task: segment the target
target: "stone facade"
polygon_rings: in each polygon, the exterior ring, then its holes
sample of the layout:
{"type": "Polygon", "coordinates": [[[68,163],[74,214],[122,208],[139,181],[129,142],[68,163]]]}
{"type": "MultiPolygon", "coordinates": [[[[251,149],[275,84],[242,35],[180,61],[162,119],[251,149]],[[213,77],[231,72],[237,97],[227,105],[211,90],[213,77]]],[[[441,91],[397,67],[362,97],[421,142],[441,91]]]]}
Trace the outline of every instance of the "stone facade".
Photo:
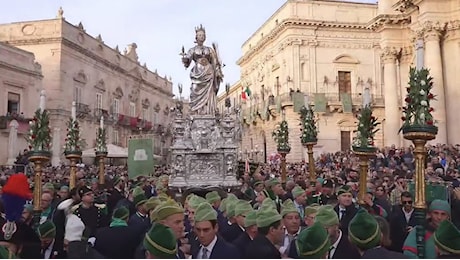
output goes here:
{"type": "MultiPolygon", "coordinates": [[[[292,148],[287,157],[287,161],[299,161],[306,158],[306,150],[300,142],[299,114],[295,108],[304,95],[308,96],[308,101],[313,105],[318,117],[318,145],[313,148],[316,153],[348,150],[356,127],[356,116],[362,105],[362,93],[367,87],[370,91],[375,115],[382,124],[376,138],[376,146],[408,145],[398,132],[401,125],[401,108],[404,102],[410,66],[415,66],[415,39],[425,39],[425,67],[429,68],[434,79],[437,98],[434,115],[440,131],[435,142],[456,144],[460,142],[460,133],[455,129],[456,113],[460,106],[456,101],[460,94],[454,83],[459,82],[460,46],[460,12],[458,0],[437,1],[433,0],[381,0],[378,4],[370,4],[323,0],[288,0],[242,45],[243,54],[237,63],[241,68],[241,78],[232,88],[229,95],[233,105],[241,109],[240,117],[243,124],[242,153],[250,157],[262,152],[264,159],[277,150],[271,134],[275,127],[282,119],[283,112],[290,128],[289,138],[292,148]],[[241,101],[241,92],[248,87],[252,96],[246,101],[241,101]]],[[[219,107],[223,106],[226,93],[219,97],[219,107]]]]}
{"type": "Polygon", "coordinates": [[[43,77],[41,67],[35,60],[34,54],[6,44],[0,43],[0,137],[0,141],[4,149],[0,149],[0,165],[8,164],[11,165],[18,154],[28,147],[25,139],[29,126],[29,122],[39,104],[39,93],[42,88],[42,81],[43,77]],[[17,136],[12,144],[9,140],[9,133],[14,130],[13,128],[17,129],[17,136]]]}
{"type": "MultiPolygon", "coordinates": [[[[127,147],[127,135],[138,134],[155,134],[158,138],[155,142],[154,153],[158,155],[166,155],[166,150],[170,144],[172,135],[168,130],[172,117],[170,112],[174,104],[171,80],[164,76],[159,76],[157,72],[150,71],[145,64],[141,65],[136,51],[137,45],[132,43],[121,53],[118,47],[112,48],[106,45],[100,35],[94,37],[86,33],[81,23],[76,26],[71,24],[65,20],[61,9],[56,19],[5,24],[0,25],[0,41],[33,53],[41,65],[44,77],[43,84],[47,97],[47,108],[51,114],[51,128],[60,135],[60,143],[63,144],[66,132],[66,124],[70,116],[72,100],[77,102],[77,115],[82,129],[81,133],[87,144],[87,148],[95,147],[96,128],[102,115],[108,129],[108,142],[127,147]]],[[[39,97],[35,95],[37,102],[31,102],[29,110],[34,110],[39,97]]]]}

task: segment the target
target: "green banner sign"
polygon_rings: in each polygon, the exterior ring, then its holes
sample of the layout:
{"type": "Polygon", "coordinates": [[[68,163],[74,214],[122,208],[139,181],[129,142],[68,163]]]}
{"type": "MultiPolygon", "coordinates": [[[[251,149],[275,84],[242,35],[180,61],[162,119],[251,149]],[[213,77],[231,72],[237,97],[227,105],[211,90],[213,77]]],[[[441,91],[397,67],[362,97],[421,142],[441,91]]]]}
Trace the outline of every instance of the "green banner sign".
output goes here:
{"type": "Polygon", "coordinates": [[[153,147],[153,139],[128,139],[128,174],[130,179],[134,179],[138,176],[148,176],[152,174],[154,170],[153,147]]]}

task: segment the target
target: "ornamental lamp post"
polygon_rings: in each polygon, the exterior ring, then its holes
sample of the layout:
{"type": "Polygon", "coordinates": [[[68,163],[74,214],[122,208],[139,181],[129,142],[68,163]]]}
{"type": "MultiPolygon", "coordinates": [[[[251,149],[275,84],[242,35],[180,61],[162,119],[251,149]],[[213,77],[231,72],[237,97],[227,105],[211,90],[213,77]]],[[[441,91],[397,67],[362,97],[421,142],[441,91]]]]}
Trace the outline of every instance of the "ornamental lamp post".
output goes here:
{"type": "Polygon", "coordinates": [[[104,118],[102,115],[100,121],[100,126],[97,130],[96,143],[96,150],[95,152],[97,160],[99,163],[99,184],[101,185],[105,184],[105,157],[106,159],[108,153],[107,149],[106,140],[106,131],[104,128],[104,118]]]}
{"type": "MultiPolygon", "coordinates": [[[[289,130],[287,121],[283,119],[279,126],[272,132],[272,136],[277,143],[277,151],[281,156],[281,166],[280,164],[281,172],[281,181],[283,185],[285,184],[287,179],[286,162],[286,157],[288,153],[289,153],[291,148],[289,142],[289,130]]],[[[285,114],[283,109],[283,118],[285,118],[285,114]]]]}
{"type": "Polygon", "coordinates": [[[313,146],[317,144],[317,137],[318,131],[316,125],[316,120],[314,116],[314,112],[312,108],[309,103],[308,95],[304,95],[304,105],[300,110],[301,131],[301,135],[300,137],[302,145],[307,148],[308,158],[308,168],[311,186],[316,186],[316,171],[314,158],[313,153],[313,146]]]}
{"type": "Polygon", "coordinates": [[[70,178],[69,185],[70,189],[74,188],[76,184],[76,174],[77,170],[76,163],[81,159],[82,153],[81,149],[82,141],[80,137],[80,130],[78,122],[76,118],[76,101],[72,101],[71,116],[68,122],[67,129],[67,135],[65,139],[64,153],[66,158],[70,161],[70,178]]]}

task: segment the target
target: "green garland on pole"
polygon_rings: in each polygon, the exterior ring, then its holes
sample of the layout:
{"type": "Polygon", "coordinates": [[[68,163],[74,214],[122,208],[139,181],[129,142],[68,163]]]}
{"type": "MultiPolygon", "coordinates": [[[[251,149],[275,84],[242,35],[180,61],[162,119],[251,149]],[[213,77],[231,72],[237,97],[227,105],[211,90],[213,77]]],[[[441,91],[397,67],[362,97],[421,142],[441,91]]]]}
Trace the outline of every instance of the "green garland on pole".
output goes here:
{"type": "Polygon", "coordinates": [[[29,146],[29,150],[35,152],[49,152],[51,145],[51,131],[49,125],[49,113],[46,109],[41,112],[41,109],[37,109],[33,118],[29,123],[30,127],[28,134],[26,138],[27,142],[29,146]]]}
{"type": "Polygon", "coordinates": [[[380,130],[376,127],[380,124],[377,120],[372,114],[372,110],[369,103],[362,108],[361,113],[358,117],[358,128],[354,131],[356,134],[355,138],[354,138],[352,146],[358,148],[374,148],[374,142],[375,134],[380,130]]]}
{"type": "Polygon", "coordinates": [[[291,148],[289,142],[289,131],[288,124],[286,120],[283,120],[280,125],[279,124],[273,132],[272,131],[272,136],[277,143],[277,149],[278,151],[289,152],[291,148]]]}
{"type": "Polygon", "coordinates": [[[106,131],[104,128],[100,128],[100,126],[97,130],[96,143],[96,152],[107,152],[106,135],[106,131]]]}
{"type": "Polygon", "coordinates": [[[84,143],[80,136],[80,129],[78,121],[71,118],[70,118],[67,124],[67,134],[65,139],[65,143],[64,150],[65,153],[80,152],[82,148],[84,145],[84,143]]]}
{"type": "Polygon", "coordinates": [[[314,112],[309,104],[308,106],[303,106],[300,110],[301,131],[302,133],[300,137],[302,143],[304,144],[310,142],[316,142],[317,140],[317,135],[318,133],[316,125],[316,121],[314,116],[314,112]]]}

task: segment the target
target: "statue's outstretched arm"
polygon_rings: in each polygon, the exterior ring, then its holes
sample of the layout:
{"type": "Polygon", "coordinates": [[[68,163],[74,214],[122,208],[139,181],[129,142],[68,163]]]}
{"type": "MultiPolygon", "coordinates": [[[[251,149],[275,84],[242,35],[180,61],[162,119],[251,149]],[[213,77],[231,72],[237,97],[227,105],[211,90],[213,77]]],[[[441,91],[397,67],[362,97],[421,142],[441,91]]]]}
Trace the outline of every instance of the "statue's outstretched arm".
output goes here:
{"type": "Polygon", "coordinates": [[[183,55],[182,60],[183,65],[184,63],[185,68],[188,68],[190,66],[193,54],[193,48],[191,49],[186,53],[188,54],[183,55]]]}

